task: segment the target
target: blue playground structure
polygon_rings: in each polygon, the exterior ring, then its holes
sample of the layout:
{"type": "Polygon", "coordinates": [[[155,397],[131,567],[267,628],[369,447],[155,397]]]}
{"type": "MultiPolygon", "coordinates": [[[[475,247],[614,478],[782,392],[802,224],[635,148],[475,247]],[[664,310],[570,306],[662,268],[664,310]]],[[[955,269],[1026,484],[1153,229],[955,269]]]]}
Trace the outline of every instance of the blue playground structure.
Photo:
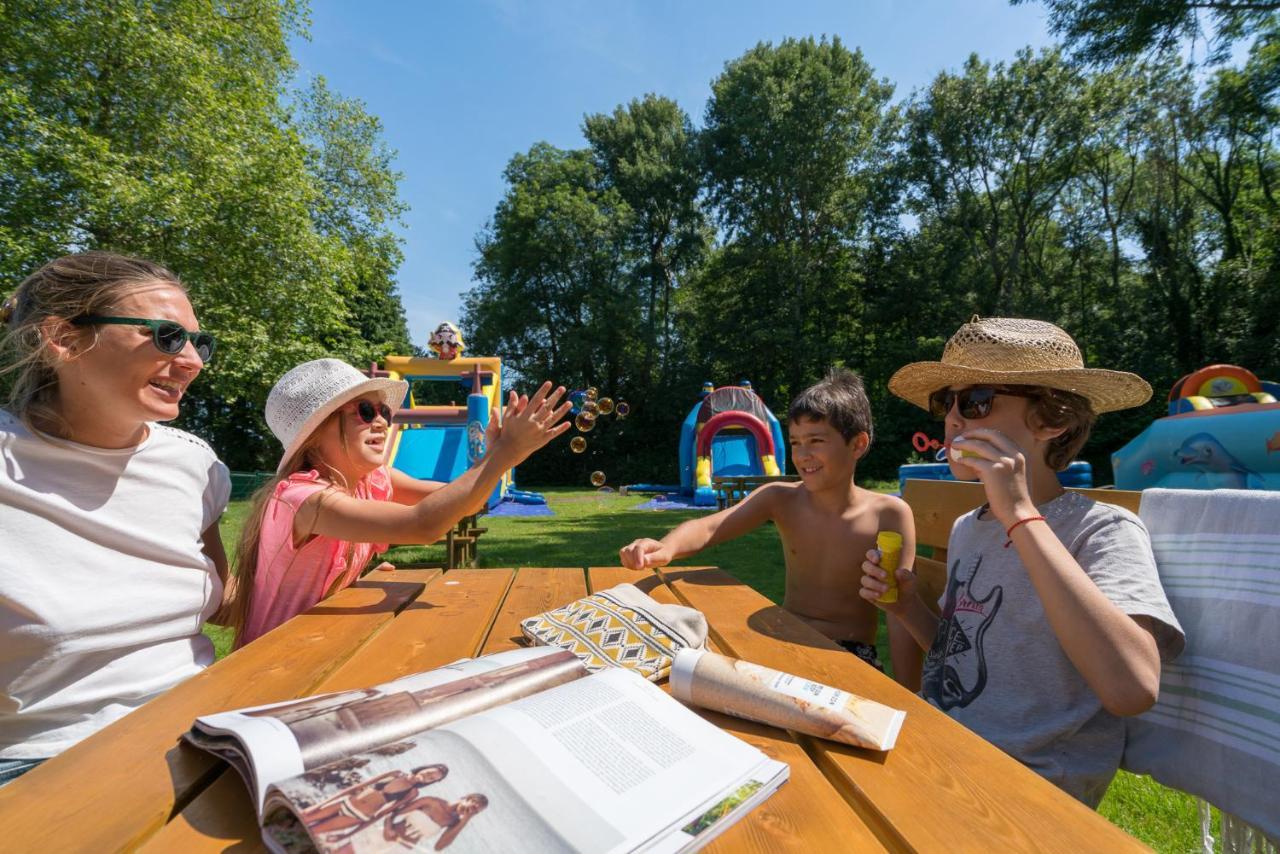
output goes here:
{"type": "Polygon", "coordinates": [[[740,476],[777,476],[785,469],[786,444],[779,421],[745,379],[740,385],[715,387],[709,382],[704,384],[699,402],[691,410],[682,425],[679,448],[681,494],[693,497],[695,506],[714,506],[716,502],[711,477],[740,476]]]}
{"type": "Polygon", "coordinates": [[[1153,487],[1188,489],[1211,489],[1222,488],[1280,490],[1280,383],[1260,381],[1252,372],[1234,365],[1211,365],[1180,379],[1170,390],[1167,416],[1156,420],[1112,457],[1116,488],[1138,490],[1153,487]]]}
{"type": "MultiPolygon", "coordinates": [[[[466,406],[424,406],[416,404],[411,393],[393,419],[396,429],[390,456],[392,466],[416,478],[452,483],[485,454],[485,435],[491,415],[500,418],[501,361],[494,357],[442,359],[388,356],[383,372],[374,367],[373,372],[409,381],[428,380],[460,384],[459,396],[466,392],[466,406]]],[[[506,473],[487,501],[487,507],[492,509],[505,500],[523,504],[546,504],[545,498],[539,494],[515,489],[514,470],[506,473]]]]}

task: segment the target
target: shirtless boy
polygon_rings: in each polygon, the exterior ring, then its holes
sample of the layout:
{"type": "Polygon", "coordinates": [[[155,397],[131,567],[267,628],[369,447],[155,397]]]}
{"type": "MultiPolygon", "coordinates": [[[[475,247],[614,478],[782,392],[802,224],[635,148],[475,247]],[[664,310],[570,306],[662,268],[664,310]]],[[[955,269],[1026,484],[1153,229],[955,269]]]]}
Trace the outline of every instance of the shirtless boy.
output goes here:
{"type": "MultiPolygon", "coordinates": [[[[758,488],[739,504],[718,513],[682,523],[660,540],[638,539],[620,550],[622,565],[635,569],[662,566],[743,535],[772,520],[782,539],[786,571],[784,608],[876,668],[881,669],[875,650],[877,616],[875,607],[859,596],[862,555],[875,546],[877,532],[888,529],[903,534],[902,566],[909,566],[916,549],[912,514],[904,501],[857,487],[853,481],[857,461],[867,452],[873,433],[870,407],[860,378],[850,370],[832,369],[825,379],[801,393],[792,403],[788,415],[789,446],[800,483],[775,482],[758,488]]],[[[911,638],[890,620],[891,643],[910,650],[911,638]],[[895,643],[898,632],[903,633],[902,643],[895,643]]]]}

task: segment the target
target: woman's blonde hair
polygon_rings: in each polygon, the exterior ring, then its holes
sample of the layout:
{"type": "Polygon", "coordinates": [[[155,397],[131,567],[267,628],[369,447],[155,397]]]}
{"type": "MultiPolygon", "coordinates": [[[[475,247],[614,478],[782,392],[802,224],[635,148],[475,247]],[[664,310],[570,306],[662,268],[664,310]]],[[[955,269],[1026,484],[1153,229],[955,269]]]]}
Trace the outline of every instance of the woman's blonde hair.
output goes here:
{"type": "Polygon", "coordinates": [[[0,308],[0,323],[5,328],[0,343],[0,377],[8,377],[7,409],[31,428],[57,429],[61,419],[53,405],[57,390],[56,362],[43,327],[52,319],[70,320],[83,314],[106,314],[126,295],[141,287],[159,282],[187,291],[179,279],[168,269],[154,262],[103,251],[90,251],[64,256],[49,262],[26,278],[0,308]]]}
{"type": "MultiPolygon", "coordinates": [[[[235,630],[235,647],[239,646],[251,612],[256,572],[258,567],[263,523],[280,484],[296,473],[315,469],[329,484],[326,493],[332,490],[349,492],[345,477],[321,456],[319,446],[323,432],[331,420],[337,419],[344,446],[346,441],[346,434],[341,411],[334,411],[313,431],[294,453],[288,463],[255,492],[241,534],[235,562],[234,597],[229,605],[227,625],[235,630]]],[[[349,544],[349,552],[355,547],[349,544]]]]}

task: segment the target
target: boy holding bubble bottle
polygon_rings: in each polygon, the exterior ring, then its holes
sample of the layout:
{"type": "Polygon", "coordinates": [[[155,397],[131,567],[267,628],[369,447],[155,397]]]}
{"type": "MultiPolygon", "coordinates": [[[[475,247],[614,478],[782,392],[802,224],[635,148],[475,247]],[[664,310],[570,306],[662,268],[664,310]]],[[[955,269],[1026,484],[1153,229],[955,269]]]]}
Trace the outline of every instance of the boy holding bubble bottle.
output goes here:
{"type": "MultiPolygon", "coordinates": [[[[911,509],[898,498],[869,491],[854,484],[855,465],[865,454],[874,435],[870,408],[860,377],[847,369],[832,369],[823,380],[804,391],[792,402],[788,415],[789,442],[793,463],[801,479],[799,483],[775,482],[759,487],[734,507],[680,524],[660,540],[639,539],[619,550],[623,565],[633,569],[660,567],[746,534],[772,520],[781,538],[786,571],[783,607],[873,667],[881,669],[875,646],[878,618],[875,607],[859,596],[859,557],[875,545],[880,531],[900,533],[902,565],[909,568],[916,548],[911,509]]],[[[911,637],[891,619],[889,623],[891,645],[917,655],[911,637]]]]}
{"type": "Polygon", "coordinates": [[[918,596],[913,573],[899,569],[897,601],[884,601],[887,576],[874,550],[863,564],[862,596],[897,617],[926,652],[921,694],[926,700],[1088,805],[1096,807],[1118,767],[1124,741],[1123,716],[1139,714],[1154,705],[1162,663],[1181,652],[1184,636],[1160,585],[1148,533],[1135,514],[1064,489],[1056,476],[1084,445],[1097,414],[1143,404],[1152,395],[1149,385],[1134,374],[1085,368],[1076,343],[1060,328],[1040,321],[975,317],[948,341],[940,362],[911,363],[890,379],[889,390],[944,421],[949,464],[956,479],[981,481],[988,503],[958,519],[949,537],[947,582],[938,617],[918,596]]]}

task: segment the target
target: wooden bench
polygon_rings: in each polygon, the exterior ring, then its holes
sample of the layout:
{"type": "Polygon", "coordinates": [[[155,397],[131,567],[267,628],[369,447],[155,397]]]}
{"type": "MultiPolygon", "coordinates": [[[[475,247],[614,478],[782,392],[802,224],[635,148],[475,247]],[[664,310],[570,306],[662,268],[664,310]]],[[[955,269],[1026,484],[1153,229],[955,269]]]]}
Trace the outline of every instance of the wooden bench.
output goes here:
{"type": "MultiPolygon", "coordinates": [[[[445,559],[441,561],[392,562],[402,569],[437,569],[452,570],[462,568],[474,568],[477,563],[477,545],[479,538],[489,529],[477,525],[477,514],[463,517],[454,528],[447,532],[445,536],[430,545],[445,545],[445,559]]],[[[400,544],[391,547],[398,548],[400,544]]]]}
{"type": "MultiPolygon", "coordinates": [[[[956,518],[986,503],[985,494],[981,482],[907,480],[902,496],[913,512],[918,547],[928,547],[931,551],[929,557],[917,556],[914,567],[919,579],[922,599],[933,607],[945,589],[947,550],[950,533],[956,518]]],[[[1119,506],[1137,514],[1142,492],[1110,489],[1085,489],[1069,488],[1069,491],[1080,492],[1097,501],[1119,506]]]]}
{"type": "Polygon", "coordinates": [[[758,487],[768,483],[777,482],[794,482],[800,479],[797,475],[781,475],[777,476],[728,476],[712,478],[712,487],[715,492],[718,510],[737,504],[758,487]]]}

